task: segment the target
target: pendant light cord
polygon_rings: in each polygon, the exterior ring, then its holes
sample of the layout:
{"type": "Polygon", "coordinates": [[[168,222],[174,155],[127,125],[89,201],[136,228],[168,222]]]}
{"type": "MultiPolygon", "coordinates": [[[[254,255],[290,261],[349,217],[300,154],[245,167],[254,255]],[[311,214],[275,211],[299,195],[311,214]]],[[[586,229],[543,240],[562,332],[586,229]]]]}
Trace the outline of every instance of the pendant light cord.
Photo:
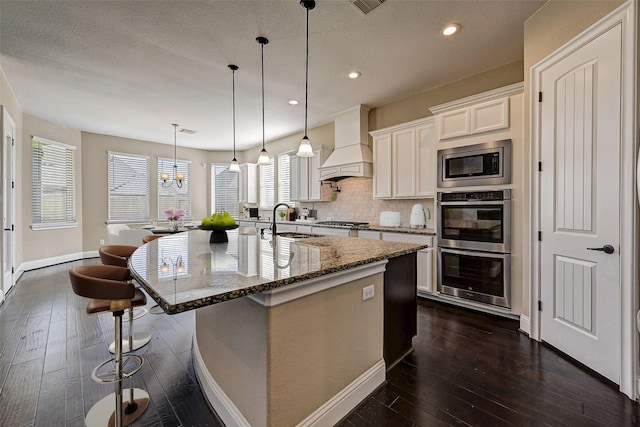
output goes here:
{"type": "Polygon", "coordinates": [[[233,160],[236,160],[236,121],[235,98],[235,69],[232,69],[232,100],[233,120],[232,118],[233,126],[233,160]]]}
{"type": "Polygon", "coordinates": [[[263,143],[262,145],[264,151],[265,149],[265,121],[264,116],[265,118],[264,97],[264,43],[261,43],[261,70],[262,92],[262,134],[263,143]]]}
{"type": "Polygon", "coordinates": [[[177,124],[173,124],[174,128],[174,179],[176,178],[177,168],[177,129],[178,125],[177,124]]]}
{"type": "Polygon", "coordinates": [[[307,125],[308,93],[308,80],[309,58],[309,8],[306,8],[306,60],[305,83],[305,127],[304,136],[307,137],[307,125]]]}

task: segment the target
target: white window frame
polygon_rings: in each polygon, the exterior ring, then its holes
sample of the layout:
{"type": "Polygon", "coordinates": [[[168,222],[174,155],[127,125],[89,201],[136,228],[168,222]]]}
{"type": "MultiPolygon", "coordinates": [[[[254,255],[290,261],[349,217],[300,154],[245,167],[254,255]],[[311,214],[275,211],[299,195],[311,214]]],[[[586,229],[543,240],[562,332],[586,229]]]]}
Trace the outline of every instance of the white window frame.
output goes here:
{"type": "Polygon", "coordinates": [[[157,194],[158,220],[166,221],[165,209],[183,209],[185,212],[184,220],[192,220],[191,201],[191,161],[158,157],[157,162],[158,171],[157,176],[157,194]],[[174,181],[170,186],[164,187],[163,182],[160,178],[160,174],[164,172],[169,174],[171,180],[174,180],[174,162],[177,166],[177,173],[184,174],[184,179],[181,188],[178,188],[174,181]],[[175,203],[169,203],[165,205],[162,201],[163,197],[178,199],[175,203]]]}
{"type": "MultiPolygon", "coordinates": [[[[239,220],[240,217],[239,212],[239,194],[240,190],[239,186],[240,178],[239,173],[233,172],[228,171],[229,167],[229,164],[212,163],[210,168],[211,180],[211,213],[219,213],[223,210],[227,210],[234,219],[239,220]],[[226,169],[227,173],[236,175],[235,203],[233,203],[234,208],[230,211],[223,206],[219,206],[216,202],[216,167],[223,170],[226,169]]],[[[229,189],[225,189],[225,191],[229,191],[229,189]]]]}
{"type": "Polygon", "coordinates": [[[76,216],[75,155],[76,147],[71,145],[35,136],[32,137],[32,230],[39,230],[77,227],[76,216]],[[46,194],[64,198],[64,207],[52,215],[43,211],[43,206],[46,202],[46,194]],[[44,151],[38,151],[39,146],[45,148],[51,155],[47,155],[44,151]],[[57,215],[56,220],[48,220],[44,217],[57,215]],[[57,182],[58,189],[54,188],[53,182],[57,182]]]}
{"type": "MultiPolygon", "coordinates": [[[[107,166],[108,173],[107,180],[108,215],[107,224],[122,223],[150,223],[150,160],[149,156],[126,153],[107,151],[107,166]],[[114,212],[112,213],[113,206],[112,197],[117,197],[118,194],[112,192],[112,182],[115,171],[112,166],[112,156],[119,157],[125,159],[129,159],[141,162],[140,166],[144,166],[142,170],[137,172],[143,175],[139,179],[140,184],[138,197],[142,200],[143,211],[139,216],[123,217],[116,217],[114,212]]],[[[135,178],[132,175],[130,179],[135,178]]],[[[123,171],[117,171],[120,173],[123,171]]]]}

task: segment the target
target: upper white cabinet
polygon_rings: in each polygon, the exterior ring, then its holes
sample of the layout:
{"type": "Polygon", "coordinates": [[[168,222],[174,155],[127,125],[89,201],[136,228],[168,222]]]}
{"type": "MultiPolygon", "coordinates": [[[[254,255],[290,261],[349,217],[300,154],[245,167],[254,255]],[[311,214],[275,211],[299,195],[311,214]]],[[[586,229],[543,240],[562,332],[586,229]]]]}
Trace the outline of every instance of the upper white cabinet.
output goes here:
{"type": "Polygon", "coordinates": [[[522,82],[509,86],[430,108],[433,114],[436,115],[438,139],[443,140],[476,135],[497,130],[508,129],[510,125],[510,96],[522,92],[523,88],[522,82]]]}
{"type": "Polygon", "coordinates": [[[400,199],[433,197],[435,189],[435,178],[434,117],[426,118],[383,129],[369,132],[373,139],[374,157],[373,197],[377,199],[400,199]]]}
{"type": "MultiPolygon", "coordinates": [[[[328,147],[321,146],[313,149],[314,157],[307,158],[299,157],[292,155],[290,159],[291,170],[290,173],[290,196],[292,201],[305,202],[331,200],[323,198],[322,184],[319,173],[319,169],[329,155],[331,151],[328,147]]],[[[330,192],[324,192],[325,194],[330,196],[330,192]]]]}
{"type": "Polygon", "coordinates": [[[258,203],[258,169],[256,164],[246,163],[240,165],[239,182],[239,203],[258,203]]]}

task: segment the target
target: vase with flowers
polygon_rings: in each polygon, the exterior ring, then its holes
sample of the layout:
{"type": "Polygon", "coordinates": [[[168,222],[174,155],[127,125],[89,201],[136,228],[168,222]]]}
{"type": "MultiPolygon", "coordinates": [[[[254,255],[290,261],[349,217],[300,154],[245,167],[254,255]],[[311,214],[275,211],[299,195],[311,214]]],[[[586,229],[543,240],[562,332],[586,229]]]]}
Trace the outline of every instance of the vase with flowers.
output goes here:
{"type": "Polygon", "coordinates": [[[164,211],[165,216],[169,222],[169,228],[170,232],[177,232],[179,229],[179,225],[178,221],[186,215],[184,209],[177,209],[171,208],[164,211]]]}

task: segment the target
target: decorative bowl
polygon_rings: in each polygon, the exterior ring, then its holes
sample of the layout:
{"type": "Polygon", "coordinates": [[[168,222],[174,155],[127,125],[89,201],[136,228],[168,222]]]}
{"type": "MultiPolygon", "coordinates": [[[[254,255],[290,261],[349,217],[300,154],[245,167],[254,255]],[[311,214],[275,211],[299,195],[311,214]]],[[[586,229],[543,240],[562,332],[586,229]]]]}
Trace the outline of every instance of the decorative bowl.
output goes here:
{"type": "Polygon", "coordinates": [[[230,230],[236,229],[240,226],[237,224],[233,225],[227,226],[214,226],[206,227],[201,225],[197,227],[202,230],[211,231],[210,243],[221,243],[228,242],[228,237],[225,231],[230,230]]]}

